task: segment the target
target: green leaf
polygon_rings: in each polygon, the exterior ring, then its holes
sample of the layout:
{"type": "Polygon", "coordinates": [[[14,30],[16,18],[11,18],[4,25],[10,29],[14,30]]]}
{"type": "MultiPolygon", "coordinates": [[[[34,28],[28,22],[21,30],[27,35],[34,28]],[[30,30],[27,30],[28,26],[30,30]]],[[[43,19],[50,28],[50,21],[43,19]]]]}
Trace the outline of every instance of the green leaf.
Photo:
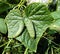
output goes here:
{"type": "MultiPolygon", "coordinates": [[[[21,33],[23,34],[16,38],[18,41],[22,42],[23,45],[30,50],[34,52],[36,52],[38,43],[43,34],[52,22],[53,20],[53,18],[52,18],[48,9],[47,6],[43,5],[39,3],[32,3],[34,4],[30,4],[30,5],[26,7],[25,11],[24,20],[27,19],[31,20],[31,21],[33,24],[32,26],[31,24],[31,26],[30,25],[31,23],[26,20],[27,23],[24,25],[27,26],[29,24],[30,27],[29,27],[28,29],[25,29],[23,33],[21,33]],[[35,38],[34,39],[30,38],[30,35],[32,35],[32,33],[29,33],[28,30],[29,28],[31,29],[31,28],[33,25],[35,26],[34,27],[35,31],[34,29],[35,34],[35,38]],[[48,16],[49,16],[49,17],[48,18],[48,16]]],[[[33,31],[31,31],[31,32],[32,32],[33,31]]],[[[32,30],[33,30],[33,29],[32,29],[32,30]]]]}
{"type": "Polygon", "coordinates": [[[47,6],[39,3],[34,3],[29,5],[29,6],[26,7],[26,9],[24,10],[23,14],[22,14],[23,16],[21,16],[21,12],[17,9],[11,10],[8,15],[6,16],[6,22],[8,27],[8,38],[14,38],[17,37],[16,39],[23,43],[22,44],[27,48],[32,51],[31,51],[36,52],[37,46],[39,41],[43,34],[52,22],[53,20],[53,18],[51,17],[50,12],[47,7],[47,6]],[[24,23],[25,23],[25,27],[24,27],[24,23]],[[35,38],[31,38],[31,37],[35,37],[35,38]],[[24,28],[24,31],[22,31],[23,29],[24,28]],[[19,36],[18,38],[17,36],[19,36]],[[21,32],[23,32],[21,33],[21,32]],[[24,14],[24,15],[23,14],[24,14]],[[26,27],[26,28],[25,28],[26,27]],[[19,35],[20,34],[20,35],[19,35]]]}
{"type": "Polygon", "coordinates": [[[1,2],[0,3],[0,13],[1,13],[8,10],[9,8],[10,10],[10,6],[8,4],[1,2]]]}
{"type": "Polygon", "coordinates": [[[32,21],[27,18],[24,20],[24,22],[25,24],[29,33],[31,38],[34,38],[35,37],[35,33],[32,21]]]}
{"type": "Polygon", "coordinates": [[[0,32],[4,34],[8,33],[7,32],[7,27],[3,18],[0,18],[0,32]]]}
{"type": "Polygon", "coordinates": [[[28,6],[27,7],[25,10],[25,13],[28,18],[28,16],[37,15],[45,15],[49,13],[50,13],[50,12],[47,7],[48,6],[38,3],[33,3],[28,6]],[[45,10],[44,11],[44,9],[45,9],[45,10]]]}
{"type": "Polygon", "coordinates": [[[60,10],[58,10],[56,11],[51,13],[51,16],[56,20],[60,19],[60,10]]]}
{"type": "Polygon", "coordinates": [[[35,25],[36,35],[36,39],[31,39],[28,32],[26,30],[22,35],[22,36],[15,38],[18,40],[21,42],[22,42],[23,45],[28,48],[32,51],[36,52],[37,48],[37,45],[41,37],[48,27],[49,26],[45,24],[45,26],[43,22],[38,22],[40,21],[33,23],[35,24],[34,27],[35,25]]]}
{"type": "Polygon", "coordinates": [[[24,24],[21,18],[20,14],[21,14],[19,10],[17,9],[13,10],[12,9],[6,17],[6,21],[8,28],[8,38],[14,38],[18,36],[20,34],[21,34],[22,31],[24,27],[24,24]]]}
{"type": "Polygon", "coordinates": [[[60,10],[57,11],[52,13],[51,12],[51,16],[55,19],[54,20],[53,24],[51,24],[50,29],[53,29],[60,32],[60,10]]]}

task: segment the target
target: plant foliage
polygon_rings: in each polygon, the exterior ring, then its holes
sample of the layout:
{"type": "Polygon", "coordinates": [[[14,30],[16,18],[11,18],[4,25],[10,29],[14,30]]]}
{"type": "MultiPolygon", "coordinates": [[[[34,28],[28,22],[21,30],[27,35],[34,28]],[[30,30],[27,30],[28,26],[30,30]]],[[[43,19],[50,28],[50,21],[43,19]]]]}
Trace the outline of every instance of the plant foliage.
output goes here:
{"type": "Polygon", "coordinates": [[[59,2],[58,4],[56,0],[54,1],[51,2],[53,3],[49,3],[49,2],[46,4],[38,2],[32,2],[31,4],[27,5],[26,0],[20,0],[22,1],[18,0],[11,0],[13,1],[9,0],[5,0],[3,1],[1,0],[0,3],[0,48],[2,49],[0,53],[2,54],[6,53],[7,54],[12,54],[10,53],[15,54],[36,54],[34,53],[39,54],[57,54],[58,51],[58,54],[60,53],[60,44],[59,46],[60,42],[59,38],[60,32],[60,15],[59,4],[60,4],[59,2]],[[53,8],[52,9],[51,6],[52,5],[53,8]],[[54,9],[56,7],[58,8],[54,9]],[[55,4],[56,3],[56,6],[55,4]]]}

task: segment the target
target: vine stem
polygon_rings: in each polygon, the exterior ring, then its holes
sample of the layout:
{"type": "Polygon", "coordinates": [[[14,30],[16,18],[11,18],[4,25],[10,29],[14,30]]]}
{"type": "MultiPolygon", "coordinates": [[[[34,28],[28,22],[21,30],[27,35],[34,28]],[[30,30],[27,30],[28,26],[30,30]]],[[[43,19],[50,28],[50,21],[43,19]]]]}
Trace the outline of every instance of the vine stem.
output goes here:
{"type": "Polygon", "coordinates": [[[27,54],[28,49],[27,47],[24,53],[25,54],[27,54]]]}
{"type": "Polygon", "coordinates": [[[17,5],[12,9],[18,8],[18,9],[23,6],[25,6],[22,4],[24,4],[26,0],[21,0],[18,5],[17,5]]]}
{"type": "Polygon", "coordinates": [[[1,53],[4,54],[5,52],[5,50],[9,45],[12,40],[11,38],[8,42],[7,46],[5,47],[3,52],[1,53]]]}
{"type": "Polygon", "coordinates": [[[17,5],[19,9],[22,5],[23,7],[23,3],[24,4],[26,0],[21,0],[21,2],[17,5]]]}
{"type": "Polygon", "coordinates": [[[45,38],[45,39],[50,41],[56,45],[60,47],[60,45],[58,44],[57,44],[51,40],[47,38],[43,36],[43,38],[45,38]]]}
{"type": "Polygon", "coordinates": [[[51,48],[51,54],[53,54],[53,48],[51,48]]]}
{"type": "Polygon", "coordinates": [[[1,45],[0,44],[0,48],[7,44],[9,42],[7,42],[1,45]]]}

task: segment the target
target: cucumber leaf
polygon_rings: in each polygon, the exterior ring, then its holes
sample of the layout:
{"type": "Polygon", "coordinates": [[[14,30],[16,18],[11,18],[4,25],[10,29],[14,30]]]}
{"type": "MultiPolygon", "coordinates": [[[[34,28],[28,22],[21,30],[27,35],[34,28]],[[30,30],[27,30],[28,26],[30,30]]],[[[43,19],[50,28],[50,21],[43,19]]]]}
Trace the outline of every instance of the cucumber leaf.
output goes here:
{"type": "Polygon", "coordinates": [[[52,22],[54,20],[53,17],[50,15],[50,11],[49,11],[47,6],[39,3],[33,3],[27,6],[26,9],[24,10],[23,14],[21,14],[21,12],[17,9],[12,10],[8,13],[8,15],[6,16],[6,23],[7,23],[7,27],[8,27],[8,38],[15,38],[17,40],[23,43],[22,44],[30,50],[31,50],[31,51],[36,52],[37,49],[37,46],[40,39],[42,37],[43,34],[52,22]],[[23,28],[25,29],[23,30],[23,28]],[[18,38],[17,36],[19,36],[18,38]],[[31,38],[33,36],[33,38],[31,38]],[[26,20],[26,19],[28,19],[26,20]],[[21,34],[19,35],[19,34],[21,34]],[[16,38],[15,37],[16,37],[16,38]]]}

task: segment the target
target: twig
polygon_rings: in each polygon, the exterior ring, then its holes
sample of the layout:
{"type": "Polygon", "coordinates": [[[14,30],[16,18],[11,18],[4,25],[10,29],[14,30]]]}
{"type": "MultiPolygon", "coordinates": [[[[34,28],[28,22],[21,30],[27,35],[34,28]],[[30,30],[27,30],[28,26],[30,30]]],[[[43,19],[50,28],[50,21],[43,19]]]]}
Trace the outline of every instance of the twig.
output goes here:
{"type": "Polygon", "coordinates": [[[27,54],[28,49],[27,47],[24,53],[25,54],[27,54]]]}
{"type": "Polygon", "coordinates": [[[1,45],[0,44],[0,48],[6,45],[8,42],[5,43],[1,45]]]}
{"type": "Polygon", "coordinates": [[[46,40],[50,41],[55,44],[55,45],[60,47],[60,45],[58,44],[57,44],[51,40],[43,36],[43,38],[48,39],[46,40]]]}
{"type": "Polygon", "coordinates": [[[5,52],[5,50],[9,45],[12,40],[11,38],[8,42],[7,46],[5,47],[3,52],[1,53],[4,54],[5,52]]]}

